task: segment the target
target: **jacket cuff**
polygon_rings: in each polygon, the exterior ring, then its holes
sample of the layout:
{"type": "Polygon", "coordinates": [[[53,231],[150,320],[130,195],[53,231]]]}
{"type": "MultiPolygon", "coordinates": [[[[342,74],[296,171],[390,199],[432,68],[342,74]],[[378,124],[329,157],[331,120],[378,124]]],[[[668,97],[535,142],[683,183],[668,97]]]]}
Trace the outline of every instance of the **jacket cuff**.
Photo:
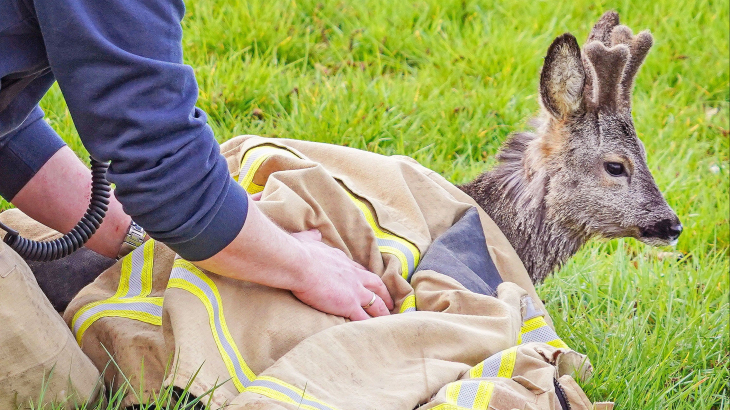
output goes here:
{"type": "Polygon", "coordinates": [[[11,134],[0,138],[0,174],[2,178],[0,182],[0,195],[10,203],[15,196],[59,149],[66,145],[63,141],[47,123],[43,118],[43,111],[37,107],[19,128],[11,134]]]}
{"type": "Polygon", "coordinates": [[[233,241],[240,232],[245,222],[248,209],[248,197],[246,191],[239,185],[231,179],[221,204],[211,222],[197,235],[193,238],[183,242],[166,244],[183,258],[189,261],[198,261],[207,259],[215,255],[233,241]]]}

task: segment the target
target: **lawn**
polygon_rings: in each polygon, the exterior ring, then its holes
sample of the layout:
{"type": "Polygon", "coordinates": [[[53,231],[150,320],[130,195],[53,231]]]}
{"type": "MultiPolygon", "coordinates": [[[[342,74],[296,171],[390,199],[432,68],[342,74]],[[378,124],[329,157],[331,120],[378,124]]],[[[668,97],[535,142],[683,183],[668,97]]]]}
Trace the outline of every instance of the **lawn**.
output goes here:
{"type": "MultiPolygon", "coordinates": [[[[568,30],[582,41],[603,11],[617,9],[624,23],[636,30],[651,29],[656,43],[638,76],[632,104],[636,128],[647,149],[649,165],[663,193],[686,227],[676,248],[652,248],[633,240],[592,240],[556,274],[538,288],[562,336],[570,346],[589,355],[596,371],[584,387],[591,400],[614,400],[620,409],[730,409],[729,236],[730,157],[729,24],[728,1],[553,2],[547,1],[490,3],[470,0],[361,1],[203,0],[188,2],[183,39],[186,62],[195,68],[200,90],[199,106],[205,110],[220,142],[241,133],[293,138],[347,145],[384,154],[407,154],[456,183],[464,182],[493,165],[496,152],[509,133],[526,128],[526,120],[538,110],[537,87],[542,60],[552,39],[568,30]]],[[[80,155],[86,156],[59,91],[56,86],[42,102],[49,121],[80,155]]]]}

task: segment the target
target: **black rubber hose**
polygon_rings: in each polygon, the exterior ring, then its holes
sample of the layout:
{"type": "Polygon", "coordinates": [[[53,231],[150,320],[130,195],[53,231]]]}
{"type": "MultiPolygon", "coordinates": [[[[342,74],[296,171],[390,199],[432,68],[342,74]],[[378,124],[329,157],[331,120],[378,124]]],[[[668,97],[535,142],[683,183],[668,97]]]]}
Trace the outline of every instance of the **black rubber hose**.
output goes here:
{"type": "Polygon", "coordinates": [[[109,164],[100,162],[90,157],[92,177],[92,184],[90,204],[85,214],[74,228],[68,233],[62,237],[49,242],[38,242],[21,237],[18,232],[0,223],[0,227],[8,232],[2,240],[26,260],[45,262],[64,258],[82,247],[96,231],[101,224],[108,208],[111,191],[111,185],[106,179],[106,172],[109,164]]]}

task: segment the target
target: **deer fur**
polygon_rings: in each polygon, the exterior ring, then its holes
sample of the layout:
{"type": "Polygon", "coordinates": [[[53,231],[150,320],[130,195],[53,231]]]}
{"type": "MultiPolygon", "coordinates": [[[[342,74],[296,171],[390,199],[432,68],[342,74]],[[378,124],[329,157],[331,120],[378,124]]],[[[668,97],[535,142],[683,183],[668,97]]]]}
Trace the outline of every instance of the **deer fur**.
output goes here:
{"type": "Polygon", "coordinates": [[[601,236],[606,238],[633,237],[652,245],[666,245],[676,241],[682,229],[678,218],[661,194],[646,164],[646,152],[634,129],[630,102],[634,78],[654,41],[648,30],[635,36],[628,27],[619,24],[618,13],[606,12],[591,31],[582,52],[574,36],[568,33],[558,36],[548,49],[540,77],[540,116],[531,122],[534,131],[517,133],[511,136],[498,154],[498,165],[460,188],[475,199],[501,229],[517,252],[534,282],[540,282],[573,255],[592,237],[601,236]]]}

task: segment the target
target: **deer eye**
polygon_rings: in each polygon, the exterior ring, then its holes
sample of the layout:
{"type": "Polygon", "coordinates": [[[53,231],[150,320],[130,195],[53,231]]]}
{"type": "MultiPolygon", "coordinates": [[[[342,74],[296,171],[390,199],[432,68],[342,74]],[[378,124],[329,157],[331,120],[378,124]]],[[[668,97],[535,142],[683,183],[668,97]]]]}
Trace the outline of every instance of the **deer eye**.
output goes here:
{"type": "Polygon", "coordinates": [[[613,176],[620,176],[626,173],[624,167],[622,163],[614,162],[606,162],[605,164],[605,168],[608,173],[613,176]]]}

